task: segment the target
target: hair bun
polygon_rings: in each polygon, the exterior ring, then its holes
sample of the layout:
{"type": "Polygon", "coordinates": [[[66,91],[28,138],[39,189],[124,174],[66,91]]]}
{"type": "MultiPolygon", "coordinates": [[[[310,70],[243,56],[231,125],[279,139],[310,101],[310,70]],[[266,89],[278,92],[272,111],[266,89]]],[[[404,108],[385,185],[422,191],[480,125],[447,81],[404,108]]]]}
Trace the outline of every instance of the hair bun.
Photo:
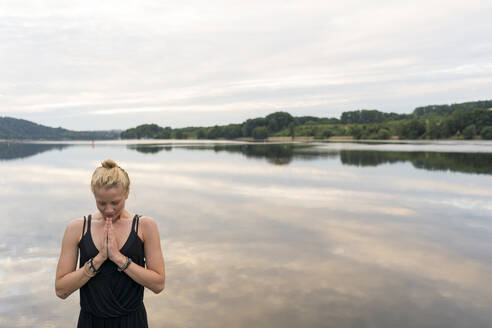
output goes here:
{"type": "Polygon", "coordinates": [[[101,163],[102,167],[107,168],[105,169],[110,169],[116,167],[117,167],[117,166],[116,162],[111,159],[107,159],[105,160],[101,163]]]}

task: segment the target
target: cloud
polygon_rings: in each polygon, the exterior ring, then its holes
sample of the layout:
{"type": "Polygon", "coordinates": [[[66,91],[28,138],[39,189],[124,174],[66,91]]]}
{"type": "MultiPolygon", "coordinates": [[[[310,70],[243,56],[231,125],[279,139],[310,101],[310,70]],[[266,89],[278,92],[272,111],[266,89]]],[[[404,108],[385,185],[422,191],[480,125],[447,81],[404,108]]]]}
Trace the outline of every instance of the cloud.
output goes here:
{"type": "Polygon", "coordinates": [[[448,183],[429,182],[429,171],[407,170],[407,165],[387,167],[381,177],[379,170],[336,165],[337,157],[327,161],[297,162],[287,166],[273,166],[261,160],[243,160],[241,154],[227,153],[227,162],[219,153],[176,148],[171,151],[182,152],[180,159],[163,152],[150,156],[120,147],[107,147],[115,142],[106,142],[95,148],[65,147],[72,159],[47,165],[45,156],[32,157],[27,161],[3,163],[1,182],[5,185],[2,206],[6,219],[2,225],[0,249],[0,325],[7,327],[23,326],[72,327],[80,309],[77,292],[63,302],[55,297],[53,283],[63,230],[69,218],[82,209],[95,207],[88,186],[91,170],[99,164],[96,158],[111,153],[120,157],[119,164],[128,171],[132,179],[131,206],[154,216],[161,230],[161,242],[166,262],[167,285],[163,294],[144,293],[151,326],[192,327],[198,322],[204,327],[230,326],[241,327],[318,327],[330,322],[339,327],[352,327],[362,322],[379,327],[444,326],[448,327],[485,326],[490,322],[492,294],[486,237],[490,230],[490,208],[482,220],[476,218],[476,208],[466,209],[466,217],[446,203],[433,201],[441,199],[461,199],[463,205],[477,200],[485,203],[491,195],[483,176],[453,174],[446,177],[448,183]],[[413,179],[405,177],[410,171],[413,179]]]}
{"type": "Polygon", "coordinates": [[[247,117],[252,112],[263,115],[281,109],[308,115],[337,116],[344,110],[373,107],[388,111],[410,112],[415,106],[444,101],[448,103],[487,98],[491,86],[490,73],[492,44],[487,37],[492,31],[492,25],[486,14],[490,4],[479,1],[449,1],[444,8],[441,1],[419,1],[410,5],[402,2],[382,1],[371,2],[347,1],[340,5],[323,1],[252,1],[248,2],[226,1],[172,3],[147,0],[143,2],[118,1],[73,3],[53,1],[40,5],[27,1],[2,1],[0,8],[0,58],[4,64],[0,84],[0,106],[2,113],[40,121],[45,124],[87,130],[94,114],[114,117],[111,128],[127,127],[153,118],[170,126],[185,125],[182,113],[200,112],[213,117],[196,119],[204,124],[213,121],[224,123],[247,117]]]}

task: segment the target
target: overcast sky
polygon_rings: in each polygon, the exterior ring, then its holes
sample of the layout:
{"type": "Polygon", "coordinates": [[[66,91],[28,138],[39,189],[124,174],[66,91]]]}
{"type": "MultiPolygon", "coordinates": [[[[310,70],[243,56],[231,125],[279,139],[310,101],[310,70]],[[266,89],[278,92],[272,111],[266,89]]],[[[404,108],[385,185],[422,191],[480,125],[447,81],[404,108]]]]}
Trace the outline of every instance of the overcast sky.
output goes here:
{"type": "Polygon", "coordinates": [[[299,116],[339,117],[343,111],[359,109],[378,109],[382,111],[408,113],[418,106],[492,99],[492,0],[442,1],[360,1],[262,0],[154,1],[106,0],[62,1],[0,0],[0,115],[28,119],[45,125],[79,130],[100,129],[124,129],[145,123],[176,127],[235,123],[281,110],[299,116]]]}

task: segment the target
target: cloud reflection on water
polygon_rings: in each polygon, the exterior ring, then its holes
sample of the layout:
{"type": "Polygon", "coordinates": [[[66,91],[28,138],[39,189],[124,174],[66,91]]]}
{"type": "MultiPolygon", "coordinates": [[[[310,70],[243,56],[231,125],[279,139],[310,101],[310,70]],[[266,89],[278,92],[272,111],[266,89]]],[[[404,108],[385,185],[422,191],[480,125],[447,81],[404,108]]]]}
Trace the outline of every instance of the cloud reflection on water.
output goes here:
{"type": "MultiPolygon", "coordinates": [[[[457,236],[455,229],[474,222],[490,228],[489,222],[468,220],[463,222],[462,213],[454,213],[445,202],[451,192],[465,201],[484,201],[492,191],[487,177],[469,178],[469,188],[463,189],[460,181],[449,175],[447,184],[441,187],[436,176],[419,174],[415,169],[402,166],[397,170],[348,168],[330,158],[321,165],[308,164],[313,162],[294,161],[289,166],[277,167],[264,162],[239,159],[227,153],[213,154],[181,149],[166,156],[143,154],[139,156],[128,150],[121,150],[119,162],[132,176],[132,191],[127,207],[155,217],[160,228],[167,273],[166,291],[158,296],[146,291],[145,299],[151,327],[222,327],[318,327],[485,327],[491,319],[492,290],[488,283],[492,263],[469,238],[466,230],[457,236]],[[442,213],[446,220],[427,216],[432,212],[442,213]]],[[[0,205],[9,218],[19,218],[3,222],[0,238],[6,241],[0,248],[0,325],[7,327],[28,327],[35,321],[41,326],[73,327],[78,311],[78,292],[64,301],[55,298],[53,285],[54,273],[63,229],[69,219],[86,214],[94,205],[88,188],[91,171],[102,155],[82,147],[76,155],[80,167],[62,167],[26,161],[18,166],[2,165],[5,202],[0,205]]],[[[492,245],[479,246],[490,252],[492,245]]]]}

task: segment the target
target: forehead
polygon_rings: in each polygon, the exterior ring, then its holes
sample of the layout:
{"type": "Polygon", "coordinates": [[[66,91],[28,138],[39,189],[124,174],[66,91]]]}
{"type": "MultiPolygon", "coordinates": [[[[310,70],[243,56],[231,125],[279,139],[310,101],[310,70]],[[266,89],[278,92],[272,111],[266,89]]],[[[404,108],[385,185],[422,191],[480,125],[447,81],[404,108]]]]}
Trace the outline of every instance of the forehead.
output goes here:
{"type": "Polygon", "coordinates": [[[94,195],[97,200],[108,201],[117,200],[121,199],[124,195],[123,189],[122,188],[118,186],[118,187],[105,188],[103,187],[95,189],[94,195]]]}

